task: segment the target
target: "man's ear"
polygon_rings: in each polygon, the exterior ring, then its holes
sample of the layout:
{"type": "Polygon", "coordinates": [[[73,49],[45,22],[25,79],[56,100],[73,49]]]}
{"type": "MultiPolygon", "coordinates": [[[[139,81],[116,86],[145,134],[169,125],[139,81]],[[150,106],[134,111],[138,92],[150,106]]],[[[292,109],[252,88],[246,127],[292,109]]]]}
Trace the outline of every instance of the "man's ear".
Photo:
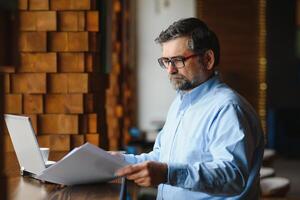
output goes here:
{"type": "Polygon", "coordinates": [[[215,58],[214,53],[212,50],[207,50],[204,55],[205,65],[206,63],[206,69],[208,70],[212,70],[214,67],[215,58]]]}

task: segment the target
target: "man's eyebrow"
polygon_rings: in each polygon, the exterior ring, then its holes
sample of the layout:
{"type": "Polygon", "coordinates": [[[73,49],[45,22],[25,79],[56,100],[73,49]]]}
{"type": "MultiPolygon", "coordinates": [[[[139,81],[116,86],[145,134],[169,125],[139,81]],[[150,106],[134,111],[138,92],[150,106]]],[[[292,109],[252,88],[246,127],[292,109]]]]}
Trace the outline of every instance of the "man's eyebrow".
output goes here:
{"type": "Polygon", "coordinates": [[[178,55],[176,56],[170,57],[171,59],[180,58],[184,58],[186,57],[182,55],[178,55]]]}
{"type": "Polygon", "coordinates": [[[162,57],[162,59],[169,59],[180,58],[184,58],[186,56],[180,55],[176,55],[178,56],[166,57],[162,57]]]}
{"type": "Polygon", "coordinates": [[[178,55],[176,56],[171,57],[173,58],[182,57],[186,57],[183,55],[178,55]]]}

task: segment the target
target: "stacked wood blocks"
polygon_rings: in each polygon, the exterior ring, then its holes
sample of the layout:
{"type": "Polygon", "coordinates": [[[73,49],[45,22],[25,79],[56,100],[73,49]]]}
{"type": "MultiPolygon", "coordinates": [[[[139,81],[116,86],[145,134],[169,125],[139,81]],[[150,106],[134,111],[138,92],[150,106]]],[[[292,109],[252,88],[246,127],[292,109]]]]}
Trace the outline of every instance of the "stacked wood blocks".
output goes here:
{"type": "Polygon", "coordinates": [[[129,58],[134,50],[132,50],[134,45],[128,45],[132,38],[129,29],[131,27],[130,20],[129,1],[111,0],[112,8],[112,12],[111,16],[112,20],[112,32],[111,37],[112,53],[111,68],[109,76],[109,87],[106,91],[106,107],[107,128],[109,147],[112,151],[118,149],[127,145],[130,140],[129,130],[136,122],[136,116],[135,112],[136,108],[136,103],[134,94],[136,81],[135,76],[135,68],[133,63],[134,59],[129,58]]]}
{"type": "MultiPolygon", "coordinates": [[[[49,147],[55,151],[66,151],[87,141],[99,146],[101,129],[99,121],[102,120],[98,117],[103,115],[104,109],[100,109],[96,100],[104,96],[105,80],[98,62],[99,54],[99,12],[94,10],[94,0],[19,0],[20,27],[19,42],[20,66],[5,69],[5,113],[19,114],[29,116],[36,131],[39,145],[49,147]]],[[[6,142],[8,151],[12,150],[11,144],[6,142]]]]}
{"type": "Polygon", "coordinates": [[[121,36],[122,30],[120,26],[119,27],[117,22],[122,20],[121,17],[121,4],[119,0],[112,0],[112,20],[113,24],[112,29],[112,39],[111,43],[112,47],[112,62],[111,69],[109,77],[109,87],[106,91],[106,114],[108,121],[108,125],[107,129],[108,133],[109,147],[112,150],[117,150],[119,146],[121,136],[121,132],[122,128],[121,120],[123,116],[123,109],[121,100],[122,96],[122,91],[120,87],[122,71],[121,66],[122,55],[121,46],[122,37],[121,36]]]}

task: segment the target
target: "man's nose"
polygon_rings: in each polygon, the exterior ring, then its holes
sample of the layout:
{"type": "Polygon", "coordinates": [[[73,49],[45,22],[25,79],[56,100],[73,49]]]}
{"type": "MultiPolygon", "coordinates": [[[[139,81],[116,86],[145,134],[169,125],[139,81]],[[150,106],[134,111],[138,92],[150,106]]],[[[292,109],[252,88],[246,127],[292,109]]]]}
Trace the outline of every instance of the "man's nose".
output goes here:
{"type": "Polygon", "coordinates": [[[167,67],[167,71],[169,74],[173,74],[178,72],[178,68],[177,70],[176,66],[174,66],[171,62],[167,67]]]}

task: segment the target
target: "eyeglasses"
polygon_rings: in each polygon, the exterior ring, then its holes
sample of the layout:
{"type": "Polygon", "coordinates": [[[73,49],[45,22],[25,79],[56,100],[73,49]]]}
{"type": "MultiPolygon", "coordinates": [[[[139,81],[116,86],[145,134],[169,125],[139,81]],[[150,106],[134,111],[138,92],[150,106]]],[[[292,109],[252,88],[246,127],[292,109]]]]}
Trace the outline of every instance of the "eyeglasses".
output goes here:
{"type": "Polygon", "coordinates": [[[201,55],[199,54],[193,54],[191,55],[186,57],[184,56],[177,56],[169,58],[165,57],[162,57],[158,59],[159,64],[163,69],[167,69],[170,64],[177,69],[179,69],[185,67],[185,61],[189,60],[188,59],[201,55]]]}

